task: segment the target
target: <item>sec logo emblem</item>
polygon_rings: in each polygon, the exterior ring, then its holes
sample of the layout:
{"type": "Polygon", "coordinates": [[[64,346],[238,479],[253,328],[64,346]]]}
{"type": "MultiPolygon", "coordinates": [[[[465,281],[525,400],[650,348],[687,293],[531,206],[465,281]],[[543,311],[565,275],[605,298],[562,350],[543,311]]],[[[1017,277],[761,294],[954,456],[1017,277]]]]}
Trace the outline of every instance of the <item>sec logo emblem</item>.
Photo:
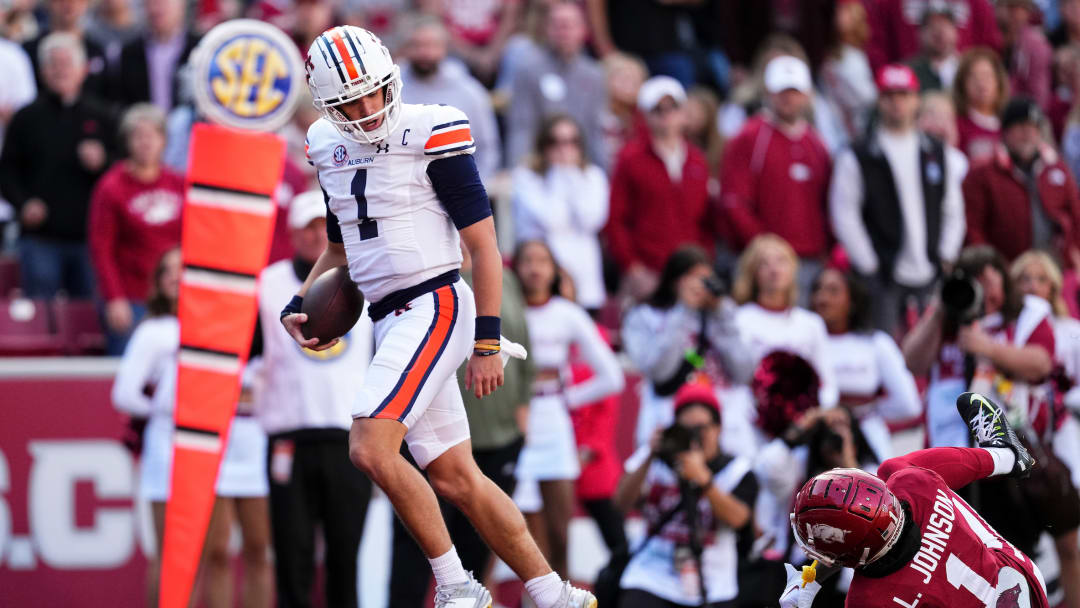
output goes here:
{"type": "Polygon", "coordinates": [[[332,156],[334,164],[339,167],[344,165],[348,159],[348,155],[347,150],[344,145],[337,145],[333,151],[332,156]]]}
{"type": "Polygon", "coordinates": [[[265,131],[274,131],[285,125],[292,116],[304,85],[304,72],[302,60],[292,40],[277,27],[257,20],[239,19],[222,23],[209,31],[192,54],[192,77],[195,101],[199,112],[212,122],[238,128],[265,131]]]}

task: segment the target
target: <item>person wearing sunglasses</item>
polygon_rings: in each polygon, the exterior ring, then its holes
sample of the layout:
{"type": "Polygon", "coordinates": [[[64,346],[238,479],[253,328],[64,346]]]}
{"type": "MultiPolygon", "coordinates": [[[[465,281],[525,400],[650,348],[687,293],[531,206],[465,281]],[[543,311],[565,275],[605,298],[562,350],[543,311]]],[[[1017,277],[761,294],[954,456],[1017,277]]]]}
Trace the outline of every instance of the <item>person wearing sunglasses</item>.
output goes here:
{"type": "Polygon", "coordinates": [[[637,107],[645,117],[648,133],[631,141],[619,153],[612,175],[609,219],[605,231],[608,250],[618,266],[623,280],[622,290],[632,300],[639,301],[649,296],[657,287],[661,270],[671,254],[684,245],[698,245],[711,255],[716,238],[714,233],[717,222],[708,199],[709,168],[703,152],[685,138],[687,93],[678,81],[668,76],[655,76],[644,83],[638,92],[637,107]]]}

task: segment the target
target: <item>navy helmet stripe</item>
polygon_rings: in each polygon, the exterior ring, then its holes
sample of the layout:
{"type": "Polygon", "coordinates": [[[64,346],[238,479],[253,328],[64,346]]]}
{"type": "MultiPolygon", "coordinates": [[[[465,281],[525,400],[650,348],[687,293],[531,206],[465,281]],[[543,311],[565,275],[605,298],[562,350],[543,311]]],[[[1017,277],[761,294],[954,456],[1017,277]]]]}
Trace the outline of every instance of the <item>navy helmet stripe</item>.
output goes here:
{"type": "Polygon", "coordinates": [[[367,73],[360,54],[357,49],[354,37],[350,31],[345,30],[345,38],[348,42],[350,47],[359,66],[362,74],[366,75],[367,73]]]}
{"type": "Polygon", "coordinates": [[[341,68],[341,61],[337,60],[329,41],[324,34],[320,35],[319,39],[325,47],[330,57],[334,59],[333,63],[341,80],[342,84],[347,84],[348,82],[341,68]]]}

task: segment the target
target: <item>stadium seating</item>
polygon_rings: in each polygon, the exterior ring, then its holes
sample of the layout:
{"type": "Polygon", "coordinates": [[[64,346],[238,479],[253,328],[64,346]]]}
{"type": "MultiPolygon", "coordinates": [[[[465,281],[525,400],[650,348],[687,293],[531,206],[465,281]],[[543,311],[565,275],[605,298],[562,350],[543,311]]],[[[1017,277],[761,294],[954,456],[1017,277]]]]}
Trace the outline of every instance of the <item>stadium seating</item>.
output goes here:
{"type": "Polygon", "coordinates": [[[19,287],[20,283],[19,265],[16,257],[8,255],[0,255],[0,298],[7,298],[12,296],[12,292],[19,287]]]}
{"type": "Polygon", "coordinates": [[[59,298],[53,302],[57,333],[62,340],[66,354],[73,355],[83,355],[100,354],[104,353],[105,338],[101,325],[100,316],[95,302],[91,300],[71,300],[59,298]]]}
{"type": "Polygon", "coordinates": [[[31,300],[23,298],[9,299],[0,297],[0,356],[38,356],[59,355],[64,352],[64,339],[55,332],[50,303],[45,300],[31,300]]]}

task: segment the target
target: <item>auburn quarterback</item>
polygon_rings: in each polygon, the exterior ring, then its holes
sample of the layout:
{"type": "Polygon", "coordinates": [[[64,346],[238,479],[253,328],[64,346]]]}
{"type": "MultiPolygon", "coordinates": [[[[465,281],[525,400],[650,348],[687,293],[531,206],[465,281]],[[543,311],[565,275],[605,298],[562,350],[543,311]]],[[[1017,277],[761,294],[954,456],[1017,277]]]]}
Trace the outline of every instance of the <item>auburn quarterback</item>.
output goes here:
{"type": "Polygon", "coordinates": [[[467,116],[453,106],[404,104],[400,71],[381,41],[371,32],[351,25],[328,29],[312,43],[306,61],[308,85],[321,118],[310,127],[307,140],[309,161],[316,167],[326,203],[329,243],[298,293],[282,312],[281,322],[301,346],[322,350],[334,344],[304,339],[300,327],[308,319],[300,311],[303,296],[318,275],[343,264],[370,303],[377,348],[353,408],[349,444],[350,460],[381,487],[429,560],[436,578],[436,607],[487,608],[492,595],[463,568],[450,539],[432,488],[462,510],[496,554],[515,571],[538,608],[596,608],[596,598],[560,579],[546,563],[512,501],[480,472],[472,457],[466,415],[454,372],[467,357],[466,387],[482,398],[503,383],[499,317],[502,263],[497,245],[490,204],[473,159],[474,145],[467,116]],[[462,240],[473,258],[475,294],[459,276],[462,240]],[[404,439],[419,466],[427,471],[431,486],[398,452],[404,439]]]}
{"type": "MultiPolygon", "coordinates": [[[[1035,463],[1009,425],[1000,407],[981,395],[966,392],[957,399],[957,407],[980,448],[931,448],[884,461],[876,476],[856,469],[832,469],[809,480],[797,494],[791,520],[794,536],[805,552],[822,566],[821,578],[843,567],[855,569],[845,606],[863,608],[1048,608],[1045,583],[1034,561],[999,536],[954,490],[979,479],[996,475],[1027,476],[1035,463]]],[[[821,585],[787,565],[789,580],[780,601],[782,608],[808,608],[821,585]]]]}

